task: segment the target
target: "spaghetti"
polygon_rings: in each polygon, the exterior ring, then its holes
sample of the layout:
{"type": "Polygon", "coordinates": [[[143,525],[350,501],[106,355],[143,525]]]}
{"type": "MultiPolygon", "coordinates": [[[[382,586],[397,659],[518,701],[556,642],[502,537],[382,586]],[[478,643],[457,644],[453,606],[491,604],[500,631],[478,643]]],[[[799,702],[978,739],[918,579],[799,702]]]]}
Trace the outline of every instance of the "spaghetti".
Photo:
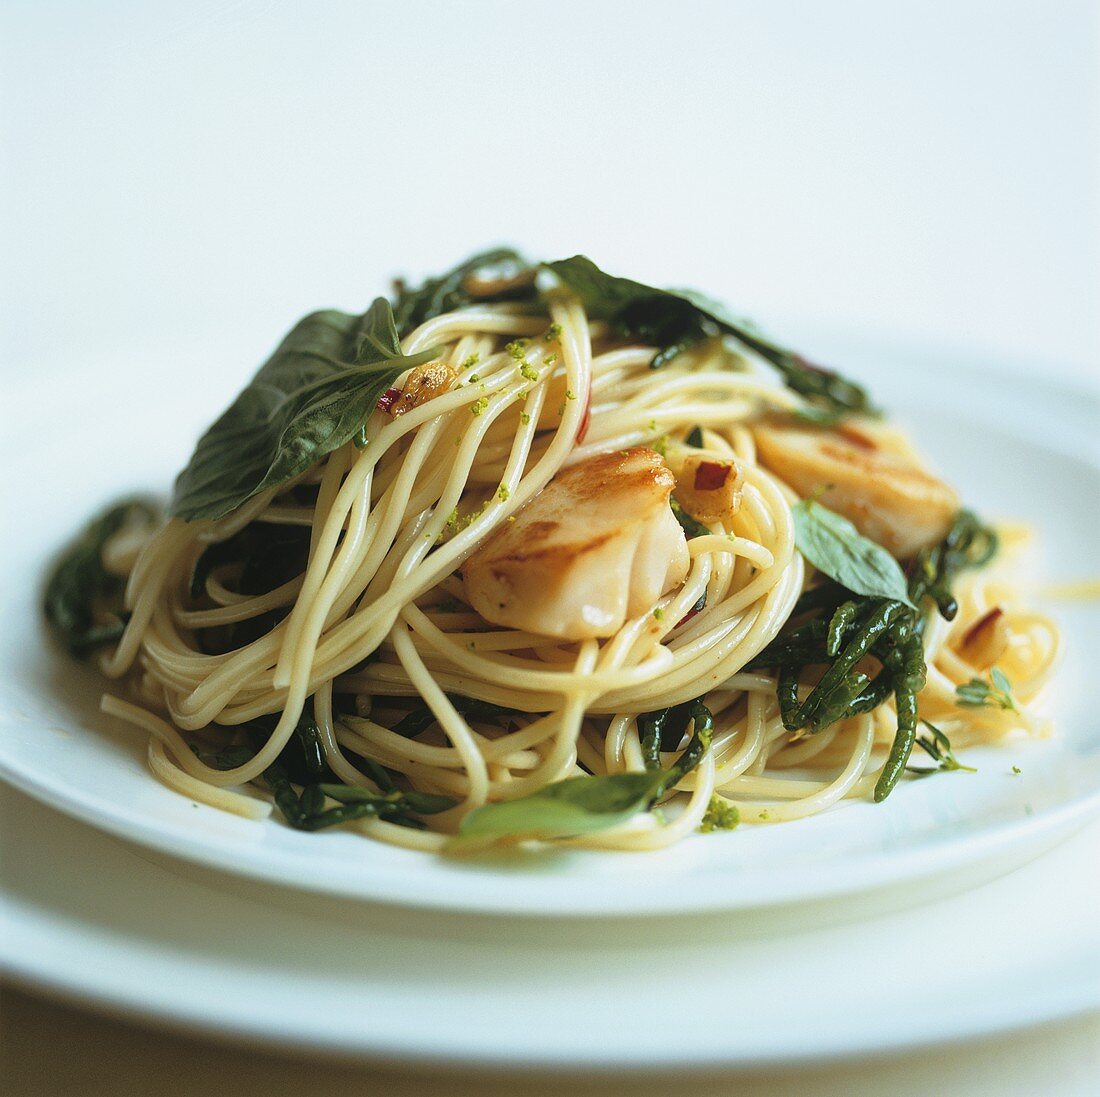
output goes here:
{"type": "MultiPolygon", "coordinates": [[[[99,662],[104,674],[125,683],[129,700],[107,695],[102,709],[149,732],[149,765],[157,778],[192,799],[256,819],[270,813],[272,798],[290,822],[342,821],[377,839],[421,850],[443,850],[461,833],[516,840],[534,837],[615,849],[653,849],[715,824],[791,821],[873,792],[899,731],[898,703],[890,697],[821,726],[792,729],[780,702],[785,670],[767,655],[807,619],[805,593],[835,587],[830,613],[847,594],[805,561],[795,524],[799,492],[761,457],[759,429],[815,408],[812,396],[777,381],[759,350],[707,327],[653,370],[662,342],[635,338],[567,284],[544,277],[515,297],[470,298],[415,325],[400,342],[408,366],[370,411],[355,437],[219,517],[171,518],[154,531],[127,521],[102,542],[106,568],[125,576],[125,629],[99,662]],[[465,568],[538,503],[557,476],[602,455],[646,450],[668,468],[699,467],[739,470],[738,498],[721,515],[685,516],[683,578],[633,610],[606,635],[570,637],[492,622],[475,609],[465,568]],[[549,804],[545,790],[617,775],[637,775],[638,799],[617,813],[604,803],[584,822],[570,793],[559,826],[540,822],[480,830],[468,823],[492,803],[549,804]]],[[[1050,621],[1019,606],[996,572],[970,571],[958,577],[953,621],[926,603],[919,643],[927,670],[918,698],[920,716],[961,746],[1044,729],[1027,709],[1053,666],[1059,638],[1050,621]],[[958,688],[977,679],[990,687],[977,705],[962,704],[958,688]],[[1014,691],[1002,706],[989,673],[994,666],[1014,691]]],[[[841,419],[876,450],[916,462],[897,434],[863,416],[841,419]]],[[[802,703],[822,675],[822,665],[808,662],[791,688],[802,703]]],[[[845,439],[836,423],[801,429],[813,441],[845,439]]],[[[889,660],[867,649],[864,679],[889,660]]],[[[680,473],[673,501],[691,494],[680,473]]]]}

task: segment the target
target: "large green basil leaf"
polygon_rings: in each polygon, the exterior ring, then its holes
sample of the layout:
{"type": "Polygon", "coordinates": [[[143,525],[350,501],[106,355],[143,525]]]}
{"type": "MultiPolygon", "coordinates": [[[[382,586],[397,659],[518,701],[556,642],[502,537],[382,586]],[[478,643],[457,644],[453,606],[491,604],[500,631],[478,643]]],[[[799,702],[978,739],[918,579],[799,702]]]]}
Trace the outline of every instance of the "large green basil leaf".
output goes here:
{"type": "Polygon", "coordinates": [[[860,534],[851,522],[814,500],[803,500],[792,507],[798,549],[814,567],[856,594],[891,599],[913,606],[909,598],[907,581],[898,562],[884,548],[860,534]]]}
{"type": "Polygon", "coordinates": [[[477,254],[440,276],[427,279],[418,288],[411,288],[401,281],[396,282],[395,320],[402,337],[427,320],[462,307],[493,301],[530,299],[536,295],[535,278],[536,269],[526,262],[518,252],[509,248],[497,248],[477,254]]]}
{"type": "Polygon", "coordinates": [[[405,369],[430,360],[432,349],[413,356],[402,355],[392,309],[387,301],[379,297],[361,317],[333,310],[312,313],[296,325],[235,401],[201,438],[190,461],[177,480],[171,514],[188,520],[221,518],[261,492],[283,484],[350,440],[365,422],[382,394],[405,369]]]}
{"type": "Polygon", "coordinates": [[[615,826],[647,808],[663,787],[664,773],[648,772],[572,778],[551,784],[528,796],[487,805],[473,811],[462,822],[460,833],[462,839],[536,838],[544,840],[593,832],[615,826]]]}
{"type": "Polygon", "coordinates": [[[605,272],[583,254],[543,264],[579,295],[591,317],[614,322],[624,333],[660,348],[651,365],[658,369],[684,350],[713,333],[728,334],[760,355],[779,371],[787,385],[807,399],[816,421],[832,421],[847,413],[874,411],[863,389],[834,371],[822,368],[760,333],[751,322],[733,315],[721,304],[689,289],[664,290],[605,272]]]}
{"type": "Polygon", "coordinates": [[[74,656],[83,656],[99,645],[116,641],[124,630],[122,603],[123,580],[105,571],[101,553],[108,540],[128,525],[152,525],[158,517],[155,507],[143,498],[119,502],[87,525],[78,538],[58,559],[48,579],[44,593],[44,610],[48,621],[58,638],[74,656]]]}
{"type": "Polygon", "coordinates": [[[688,713],[694,724],[692,739],[679,758],[666,770],[655,768],[639,773],[575,777],[550,784],[525,797],[484,805],[467,815],[460,826],[459,837],[450,845],[457,850],[500,840],[536,839],[547,840],[600,831],[617,825],[649,807],[697,765],[711,744],[713,720],[709,710],[698,700],[690,703],[688,713]]]}

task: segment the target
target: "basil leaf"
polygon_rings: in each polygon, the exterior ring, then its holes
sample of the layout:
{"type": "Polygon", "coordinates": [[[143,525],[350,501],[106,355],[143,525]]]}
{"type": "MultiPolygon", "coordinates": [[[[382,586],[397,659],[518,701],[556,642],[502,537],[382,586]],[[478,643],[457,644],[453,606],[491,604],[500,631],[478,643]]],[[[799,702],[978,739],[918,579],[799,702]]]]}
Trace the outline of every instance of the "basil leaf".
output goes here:
{"type": "Polygon", "coordinates": [[[869,413],[874,410],[864,390],[834,371],[820,367],[761,333],[750,321],[733,315],[722,305],[691,289],[664,290],[607,273],[582,254],[543,264],[580,296],[590,316],[615,322],[623,332],[660,348],[651,366],[658,369],[682,351],[714,333],[729,335],[767,360],[782,375],[786,385],[808,400],[817,421],[833,422],[845,414],[855,412],[869,413]]]}
{"type": "Polygon", "coordinates": [[[811,564],[820,571],[854,593],[899,601],[915,609],[909,598],[906,579],[899,564],[885,549],[861,535],[849,521],[814,500],[802,500],[794,506],[793,511],[797,547],[811,564]]]}
{"type": "Polygon", "coordinates": [[[535,280],[536,268],[530,265],[512,248],[497,248],[475,255],[441,276],[427,279],[416,290],[399,281],[395,284],[396,296],[394,311],[397,328],[403,336],[428,320],[447,312],[477,303],[531,298],[536,295],[535,280]]]}
{"type": "Polygon", "coordinates": [[[381,811],[389,811],[397,807],[421,814],[436,814],[453,808],[458,801],[448,796],[427,793],[411,790],[380,795],[360,786],[332,783],[321,783],[318,787],[324,795],[345,804],[362,803],[376,804],[381,811]]]}
{"type": "Polygon", "coordinates": [[[617,825],[645,810],[697,766],[712,742],[713,716],[700,699],[690,703],[688,713],[694,724],[692,739],[680,756],[667,770],[649,769],[645,772],[572,778],[550,784],[525,797],[485,805],[468,814],[460,826],[459,837],[450,845],[457,849],[499,839],[553,839],[600,831],[617,825]]]}
{"type": "Polygon", "coordinates": [[[307,526],[271,524],[260,520],[250,524],[230,538],[209,545],[197,559],[189,584],[191,598],[198,599],[204,592],[207,579],[217,567],[239,562],[243,567],[236,585],[238,593],[254,596],[270,592],[303,572],[308,562],[310,530],[307,526]]]}
{"type": "Polygon", "coordinates": [[[87,525],[78,538],[58,559],[47,581],[43,599],[45,615],[55,634],[72,655],[83,657],[97,646],[115,641],[121,636],[125,626],[122,609],[123,580],[107,572],[103,566],[102,551],[107,541],[128,524],[141,523],[152,525],[158,518],[156,508],[146,500],[132,499],[118,503],[87,525]]]}
{"type": "Polygon", "coordinates": [[[674,515],[684,532],[687,539],[692,539],[696,537],[712,535],[711,529],[687,513],[675,496],[671,496],[669,502],[674,515]]]}
{"type": "Polygon", "coordinates": [[[603,830],[619,824],[647,808],[663,787],[666,774],[655,772],[578,777],[554,783],[526,797],[486,805],[474,810],[462,821],[460,838],[527,838],[552,839],[603,830]]]}
{"type": "Polygon", "coordinates": [[[223,517],[259,493],[287,482],[350,440],[369,416],[379,397],[404,370],[432,359],[431,349],[410,357],[402,355],[391,306],[379,297],[361,317],[333,310],[314,313],[299,322],[224,414],[203,434],[189,463],[177,480],[171,514],[188,520],[223,517]]]}

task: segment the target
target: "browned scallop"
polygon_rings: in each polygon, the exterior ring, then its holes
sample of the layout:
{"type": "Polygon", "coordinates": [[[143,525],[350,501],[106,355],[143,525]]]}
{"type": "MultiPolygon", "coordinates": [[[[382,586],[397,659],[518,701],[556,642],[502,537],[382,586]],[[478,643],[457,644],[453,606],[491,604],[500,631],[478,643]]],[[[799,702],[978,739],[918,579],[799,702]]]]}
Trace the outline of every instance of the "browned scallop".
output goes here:
{"type": "Polygon", "coordinates": [[[837,430],[772,423],[759,424],[754,431],[760,463],[786,482],[800,497],[818,497],[823,504],[850,519],[865,536],[879,543],[900,559],[908,558],[922,548],[941,540],[961,505],[955,491],[918,464],[910,455],[877,438],[873,427],[847,427],[837,430]]]}
{"type": "Polygon", "coordinates": [[[465,593],[476,612],[493,624],[573,641],[614,635],[628,619],[647,611],[663,594],[682,583],[690,563],[685,537],[668,503],[676,481],[655,451],[642,447],[600,455],[563,470],[467,561],[463,569],[465,593]]]}

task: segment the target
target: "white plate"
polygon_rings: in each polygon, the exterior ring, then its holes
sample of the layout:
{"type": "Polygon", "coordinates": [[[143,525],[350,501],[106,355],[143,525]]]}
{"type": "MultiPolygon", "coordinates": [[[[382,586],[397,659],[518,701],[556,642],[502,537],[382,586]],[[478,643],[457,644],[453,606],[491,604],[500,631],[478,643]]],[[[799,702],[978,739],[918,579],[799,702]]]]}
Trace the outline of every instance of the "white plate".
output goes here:
{"type": "Polygon", "coordinates": [[[0,787],[0,822],[5,834],[5,894],[0,897],[0,963],[18,980],[145,1024],[166,1024],[211,1036],[349,1057],[427,1064],[571,1070],[699,1070],[818,1060],[959,1040],[1100,1008],[1100,938],[1094,867],[1100,857],[1100,823],[1025,868],[965,894],[840,926],[811,904],[780,917],[749,912],[635,920],[553,921],[411,911],[295,893],[144,853],[0,787]]]}
{"type": "MultiPolygon", "coordinates": [[[[1066,631],[1068,655],[1052,692],[1058,731],[1055,740],[967,752],[979,774],[951,774],[902,785],[885,805],[849,804],[806,821],[695,838],[670,850],[643,854],[576,852],[455,862],[376,844],[350,833],[302,834],[273,821],[253,824],[192,803],[160,786],[145,771],[140,739],[94,713],[99,686],[93,675],[45,650],[36,598],[44,563],[94,509],[116,493],[135,488],[166,488],[200,427],[216,413],[239,380],[190,356],[151,376],[141,355],[125,363],[112,362],[110,392],[94,367],[52,383],[30,378],[14,393],[21,407],[49,407],[59,429],[43,436],[39,422],[19,421],[6,439],[5,480],[8,490],[5,579],[0,611],[0,772],[17,787],[89,823],[174,856],[289,887],[417,907],[524,914],[636,914],[764,907],[844,896],[866,890],[954,885],[1016,865],[1077,828],[1100,803],[1100,730],[1090,697],[1092,653],[1100,648],[1096,608],[1067,605],[1054,609],[1066,631]]],[[[991,516],[1023,516],[1042,528],[1042,573],[1059,580],[1096,576],[1098,466],[1095,442],[1097,400],[1090,394],[1010,380],[955,362],[893,353],[887,371],[854,348],[844,355],[846,366],[913,427],[919,442],[960,487],[969,502],[991,516]]]]}

